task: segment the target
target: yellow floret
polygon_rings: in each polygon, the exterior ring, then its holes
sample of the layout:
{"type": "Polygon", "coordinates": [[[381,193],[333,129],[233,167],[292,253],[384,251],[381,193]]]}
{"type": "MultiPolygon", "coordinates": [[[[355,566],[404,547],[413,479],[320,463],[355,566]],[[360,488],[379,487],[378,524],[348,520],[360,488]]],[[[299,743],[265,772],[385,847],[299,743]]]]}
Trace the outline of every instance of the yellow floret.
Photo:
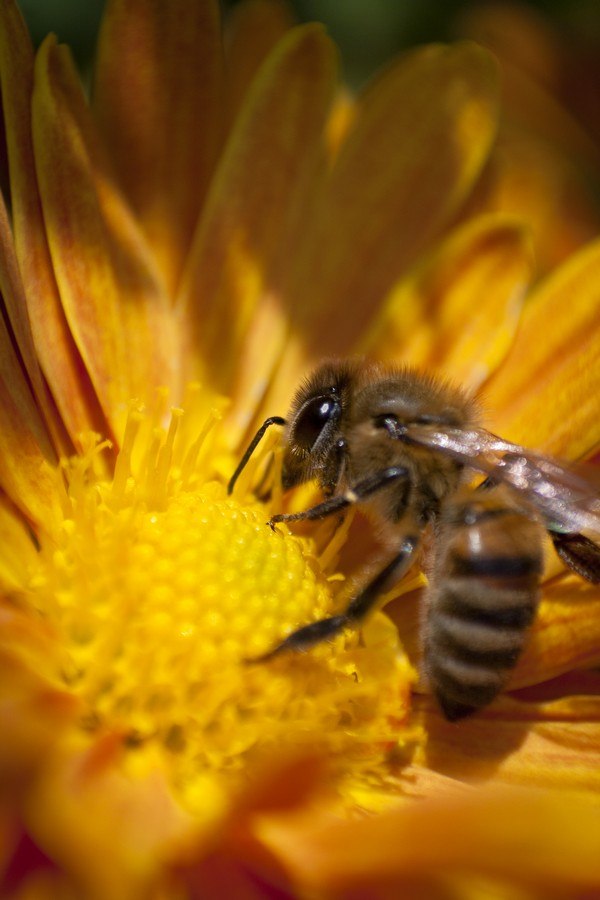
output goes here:
{"type": "MultiPolygon", "coordinates": [[[[119,732],[130,754],[157,753],[184,803],[195,805],[196,786],[208,773],[236,779],[254,755],[273,747],[319,746],[343,755],[344,765],[381,758],[398,737],[398,723],[407,713],[408,673],[391,625],[378,617],[360,642],[355,634],[344,635],[305,654],[284,654],[270,662],[252,663],[298,626],[330,614],[335,605],[330,572],[321,570],[311,541],[268,528],[269,509],[252,499],[243,504],[227,495],[223,484],[208,467],[205,442],[214,438],[217,413],[198,417],[196,429],[179,409],[163,430],[158,424],[162,411],[132,407],[113,481],[105,477],[101,458],[104,447],[90,441],[88,454],[62,466],[66,487],[63,519],[42,542],[39,568],[32,580],[33,605],[56,629],[63,652],[60,679],[85,702],[81,728],[119,732]]],[[[204,407],[196,395],[196,412],[204,407]]]]}

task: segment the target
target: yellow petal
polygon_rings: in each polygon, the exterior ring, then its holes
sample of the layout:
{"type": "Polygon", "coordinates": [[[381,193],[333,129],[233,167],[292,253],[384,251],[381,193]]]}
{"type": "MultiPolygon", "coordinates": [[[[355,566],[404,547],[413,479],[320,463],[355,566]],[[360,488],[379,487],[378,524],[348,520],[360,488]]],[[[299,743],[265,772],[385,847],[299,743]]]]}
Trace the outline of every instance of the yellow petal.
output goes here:
{"type": "Polygon", "coordinates": [[[37,172],[52,261],[66,317],[104,411],[116,432],[131,397],[147,398],[154,385],[174,383],[174,336],[167,298],[148,251],[124,202],[112,183],[69,55],[49,37],[40,49],[36,63],[36,82],[33,99],[33,130],[37,172]]]}
{"type": "Polygon", "coordinates": [[[514,336],[525,292],[533,274],[533,258],[529,239],[521,224],[502,216],[482,216],[453,233],[433,256],[428,257],[410,278],[402,281],[390,296],[361,348],[380,359],[413,364],[424,368],[440,370],[465,386],[476,389],[505,356],[514,336]]]}
{"type": "MultiPolygon", "coordinates": [[[[79,434],[91,428],[105,432],[94,393],[68,328],[61,306],[48,248],[35,171],[31,130],[31,97],[33,86],[33,48],[25,25],[12,0],[0,4],[0,69],[9,166],[12,214],[16,249],[37,356],[64,423],[75,445],[79,434]]],[[[3,235],[4,253],[9,238],[3,235]]],[[[23,302],[15,296],[14,304],[18,306],[23,302]]]]}
{"type": "Polygon", "coordinates": [[[94,83],[94,109],[118,176],[119,183],[134,209],[171,292],[176,286],[220,147],[224,122],[222,54],[218,3],[214,0],[174,0],[168,3],[113,0],[107,6],[101,29],[94,83]]]}
{"type": "Polygon", "coordinates": [[[310,342],[313,356],[351,351],[387,292],[428,243],[441,232],[464,199],[487,156],[495,130],[497,107],[496,71],[490,56],[473,44],[449,46],[430,46],[408,54],[387,70],[358,99],[355,120],[327,181],[324,185],[307,241],[294,273],[295,309],[294,324],[310,342]]]}
{"type": "Polygon", "coordinates": [[[485,387],[484,399],[490,414],[492,428],[506,438],[569,459],[590,455],[600,444],[600,418],[598,414],[598,387],[600,376],[600,240],[581,251],[546,280],[529,299],[514,343],[504,363],[485,387]]]}
{"type": "Polygon", "coordinates": [[[283,344],[287,299],[282,295],[281,284],[294,253],[306,204],[323,161],[322,137],[334,87],[335,61],[332,44],[317,25],[292,30],[275,49],[256,78],[218,168],[196,236],[184,282],[181,301],[185,319],[189,322],[189,351],[195,353],[201,376],[221,390],[230,389],[235,375],[245,387],[246,396],[258,392],[283,344]],[[226,340],[228,349],[224,354],[222,341],[226,340]]]}

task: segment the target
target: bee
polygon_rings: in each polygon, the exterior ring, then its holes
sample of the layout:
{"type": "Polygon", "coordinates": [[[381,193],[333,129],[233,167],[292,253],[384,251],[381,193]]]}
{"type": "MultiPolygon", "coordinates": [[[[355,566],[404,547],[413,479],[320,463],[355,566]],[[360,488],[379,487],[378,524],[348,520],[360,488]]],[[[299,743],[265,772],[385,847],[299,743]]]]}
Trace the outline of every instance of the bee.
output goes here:
{"type": "Polygon", "coordinates": [[[282,487],[287,490],[314,478],[326,499],[301,513],[273,515],[269,525],[338,516],[357,503],[379,527],[385,549],[375,574],[354,595],[343,612],[300,627],[260,659],[267,660],[285,651],[305,650],[347,628],[358,626],[381,596],[422,557],[429,584],[425,592],[422,641],[424,672],[445,717],[453,722],[489,705],[505,686],[521,652],[538,603],[543,562],[543,537],[546,530],[563,562],[586,580],[600,583],[600,545],[584,533],[600,536],[600,501],[586,481],[555,461],[500,438],[480,427],[478,405],[464,391],[411,368],[392,368],[354,360],[333,360],[320,365],[298,390],[286,419],[276,416],[266,420],[252,440],[230,481],[229,494],[265,432],[272,425],[283,426],[282,487]]]}

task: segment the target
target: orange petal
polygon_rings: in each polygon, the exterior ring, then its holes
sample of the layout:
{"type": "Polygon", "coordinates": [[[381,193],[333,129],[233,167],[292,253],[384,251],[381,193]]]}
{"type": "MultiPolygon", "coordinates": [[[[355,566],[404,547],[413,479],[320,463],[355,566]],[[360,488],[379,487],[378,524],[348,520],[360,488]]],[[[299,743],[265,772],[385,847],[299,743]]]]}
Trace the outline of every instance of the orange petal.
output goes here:
{"type": "MultiPolygon", "coordinates": [[[[524,132],[535,133],[562,150],[566,157],[575,158],[579,166],[597,169],[600,162],[600,151],[591,136],[595,123],[585,123],[583,127],[572,114],[573,99],[565,89],[574,71],[585,56],[585,48],[580,44],[564,41],[564,35],[552,31],[549,20],[545,20],[530,8],[524,6],[501,4],[487,4],[469,9],[462,31],[491,50],[500,61],[503,72],[503,102],[504,114],[510,121],[519,125],[524,132]]],[[[594,97],[596,92],[592,89],[589,93],[594,97]]]]}
{"type": "MultiPolygon", "coordinates": [[[[543,587],[542,597],[523,653],[510,679],[510,690],[544,682],[566,672],[600,665],[600,589],[577,576],[570,574],[554,579],[543,587]]],[[[423,601],[420,591],[395,599],[386,606],[386,611],[398,629],[402,644],[416,668],[420,668],[421,652],[421,624],[423,601]]],[[[423,681],[422,689],[428,689],[423,681]]]]}
{"type": "Polygon", "coordinates": [[[322,137],[334,87],[335,61],[332,45],[319,26],[307,26],[293,30],[283,39],[260,70],[227,145],[212,186],[192,249],[182,292],[183,313],[189,324],[189,345],[196,355],[200,376],[222,390],[230,390],[235,375],[249,395],[259,392],[283,344],[287,299],[281,293],[282,280],[294,254],[307,202],[323,159],[322,137]],[[222,350],[226,339],[227,353],[222,350]]]}
{"type": "Polygon", "coordinates": [[[575,157],[565,152],[539,135],[528,132],[525,128],[504,123],[497,143],[492,153],[488,167],[472,199],[462,214],[467,219],[475,212],[486,210],[517,216],[527,223],[532,232],[539,271],[544,273],[559,265],[571,254],[596,237],[600,228],[600,212],[589,188],[590,180],[575,157]]]}
{"type": "Polygon", "coordinates": [[[463,796],[405,803],[387,814],[342,822],[312,815],[312,822],[261,822],[259,829],[264,842],[285,861],[287,870],[303,888],[298,893],[339,898],[365,897],[369,898],[487,896],[489,888],[497,882],[489,896],[508,896],[507,887],[521,885],[527,897],[582,896],[600,885],[600,857],[598,850],[600,815],[593,799],[566,792],[546,795],[505,789],[501,791],[473,792],[463,796]],[[485,891],[481,892],[481,877],[492,880],[485,891]]]}
{"type": "MultiPolygon", "coordinates": [[[[100,432],[105,431],[91,385],[69,331],[61,306],[48,248],[36,178],[31,131],[31,97],[33,86],[33,49],[24,23],[12,0],[6,0],[0,7],[0,71],[9,163],[12,215],[16,249],[37,356],[64,423],[75,445],[80,433],[91,428],[100,432]]],[[[15,293],[14,305],[18,307],[23,303],[15,293]]],[[[2,235],[5,254],[8,239],[2,235]]]]}
{"type": "Polygon", "coordinates": [[[330,159],[334,160],[342,146],[354,121],[356,114],[356,103],[354,95],[342,84],[338,91],[327,126],[327,143],[330,159]]]}
{"type": "Polygon", "coordinates": [[[365,340],[364,349],[380,359],[405,362],[429,369],[436,368],[468,387],[476,388],[503,359],[514,337],[525,292],[533,274],[533,258],[529,239],[521,224],[502,216],[485,216],[476,219],[451,235],[436,253],[425,260],[412,277],[403,281],[391,295],[365,340]]]}
{"type": "Polygon", "coordinates": [[[557,579],[545,586],[543,595],[527,645],[510,682],[510,687],[520,687],[545,681],[572,669],[585,668],[600,665],[600,588],[574,575],[568,575],[557,579]]]}
{"type": "Polygon", "coordinates": [[[107,6],[101,29],[94,83],[94,110],[114,164],[120,186],[130,201],[171,291],[175,289],[220,147],[224,122],[222,54],[218,3],[214,0],[191,3],[187,0],[173,0],[166,4],[156,0],[113,0],[107,6]]]}
{"type": "Polygon", "coordinates": [[[600,371],[600,240],[580,252],[548,278],[529,299],[514,343],[504,363],[485,388],[485,403],[491,414],[491,428],[509,439],[569,459],[590,455],[600,444],[600,421],[597,398],[600,371]]]}
{"type": "Polygon", "coordinates": [[[295,383],[307,368],[323,357],[354,352],[389,291],[429,243],[443,231],[469,192],[485,160],[495,131],[498,108],[496,68],[489,54],[474,45],[465,43],[447,47],[434,45],[411,52],[389,68],[358,99],[350,130],[336,157],[329,177],[322,185],[304,242],[296,248],[288,274],[292,313],[290,336],[263,409],[268,413],[286,408],[295,383]]]}
{"type": "Polygon", "coordinates": [[[69,445],[43,380],[35,351],[24,292],[13,244],[11,231],[4,200],[0,195],[0,290],[6,311],[8,321],[18,352],[37,404],[56,447],[64,451],[69,445]]]}
{"type": "Polygon", "coordinates": [[[428,737],[426,746],[414,762],[449,777],[469,782],[484,780],[549,788],[553,787],[596,792],[600,787],[600,696],[573,696],[542,703],[528,703],[505,695],[497,699],[490,707],[458,723],[447,723],[431,698],[420,698],[416,705],[418,720],[425,727],[428,737]]]}
{"type": "Polygon", "coordinates": [[[438,236],[467,194],[486,159],[495,130],[497,110],[497,79],[493,62],[486,52],[469,43],[452,46],[429,46],[406,55],[379,77],[358,100],[355,120],[337,158],[329,179],[323,187],[304,253],[294,268],[295,324],[305,336],[313,356],[351,351],[391,287],[434,237],[438,236]]]}
{"type": "Polygon", "coordinates": [[[17,590],[24,590],[30,577],[31,572],[36,561],[36,553],[30,532],[21,518],[9,504],[5,498],[0,498],[0,591],[5,594],[17,590]]]}
{"type": "MultiPolygon", "coordinates": [[[[465,24],[467,33],[492,50],[500,61],[503,77],[503,125],[483,191],[485,208],[521,215],[527,220],[534,234],[538,263],[542,271],[548,271],[585,243],[595,238],[600,228],[600,214],[589,185],[597,181],[600,170],[600,151],[592,139],[594,120],[581,126],[572,115],[578,97],[569,97],[566,87],[583,60],[584,47],[564,40],[564,36],[552,31],[549,22],[529,7],[513,5],[486,4],[468,11],[465,24]]],[[[596,94],[593,88],[585,92],[596,94]]]]}
{"type": "Polygon", "coordinates": [[[459,17],[458,26],[461,32],[494,51],[502,60],[511,61],[527,72],[539,82],[549,84],[556,89],[559,85],[563,47],[556,34],[551,29],[547,20],[539,12],[528,6],[513,4],[509,5],[503,2],[491,2],[469,8],[459,17]]]}
{"type": "Polygon", "coordinates": [[[41,619],[37,620],[3,604],[0,608],[0,716],[3,732],[0,744],[0,775],[3,785],[12,782],[13,788],[20,784],[22,778],[30,775],[30,770],[43,764],[49,749],[72,723],[80,709],[77,699],[61,687],[54,674],[60,667],[59,649],[54,636],[41,619]]]}
{"type": "Polygon", "coordinates": [[[540,702],[580,695],[585,695],[589,697],[600,697],[600,670],[587,670],[585,671],[569,671],[546,682],[519,689],[515,691],[511,691],[511,695],[518,699],[533,702],[540,702]]]}
{"type": "Polygon", "coordinates": [[[324,760],[306,748],[304,752],[267,757],[262,764],[252,768],[252,772],[231,811],[230,819],[216,847],[207,854],[201,846],[199,853],[191,854],[176,866],[177,875],[185,884],[191,896],[198,894],[209,897],[234,897],[238,900],[265,900],[272,895],[272,888],[275,883],[281,891],[290,891],[289,897],[295,896],[285,870],[277,856],[269,852],[252,833],[253,818],[307,807],[316,789],[323,789],[325,771],[324,760]]]}
{"type": "Polygon", "coordinates": [[[0,318],[0,485],[18,509],[36,523],[42,524],[57,502],[55,481],[51,473],[51,467],[56,461],[55,453],[41,416],[15,353],[11,337],[6,329],[4,320],[0,318]]]}
{"type": "Polygon", "coordinates": [[[43,853],[23,827],[15,811],[11,810],[6,817],[8,828],[3,826],[0,841],[0,895],[15,900],[25,900],[25,898],[42,898],[50,900],[71,895],[73,886],[67,884],[57,871],[52,861],[43,853]]]}
{"type": "MultiPolygon", "coordinates": [[[[121,736],[106,735],[87,745],[81,739],[62,746],[48,759],[43,771],[31,788],[23,816],[28,829],[44,852],[78,884],[77,896],[93,898],[131,898],[144,896],[149,884],[161,874],[166,861],[194,839],[200,844],[201,824],[184,811],[173,798],[158,768],[145,772],[135,772],[135,764],[128,771],[128,761],[121,736]]],[[[205,835],[216,832],[216,823],[212,821],[212,829],[205,828],[205,835]]]]}
{"type": "Polygon", "coordinates": [[[225,48],[227,60],[228,94],[230,116],[233,121],[240,109],[252,81],[260,66],[277,43],[294,23],[290,8],[281,0],[242,0],[232,10],[227,19],[225,37],[225,48]]]}
{"type": "Polygon", "coordinates": [[[110,179],[70,56],[50,38],[41,46],[36,63],[36,84],[33,100],[33,129],[36,164],[50,251],[63,306],[73,335],[107,417],[117,431],[126,411],[125,404],[133,397],[148,398],[156,385],[173,383],[174,338],[167,298],[149,253],[126,207],[110,179]]]}

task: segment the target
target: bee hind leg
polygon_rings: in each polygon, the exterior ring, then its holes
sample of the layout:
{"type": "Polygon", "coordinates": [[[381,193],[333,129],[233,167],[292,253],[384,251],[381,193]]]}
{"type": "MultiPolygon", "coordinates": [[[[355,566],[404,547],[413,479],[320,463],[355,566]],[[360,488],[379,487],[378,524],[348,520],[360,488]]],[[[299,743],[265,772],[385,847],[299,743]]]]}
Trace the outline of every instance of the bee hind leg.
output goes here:
{"type": "Polygon", "coordinates": [[[594,584],[600,583],[600,547],[584,535],[577,533],[561,533],[550,530],[550,535],[557,553],[562,560],[574,571],[585,579],[594,584]]]}

